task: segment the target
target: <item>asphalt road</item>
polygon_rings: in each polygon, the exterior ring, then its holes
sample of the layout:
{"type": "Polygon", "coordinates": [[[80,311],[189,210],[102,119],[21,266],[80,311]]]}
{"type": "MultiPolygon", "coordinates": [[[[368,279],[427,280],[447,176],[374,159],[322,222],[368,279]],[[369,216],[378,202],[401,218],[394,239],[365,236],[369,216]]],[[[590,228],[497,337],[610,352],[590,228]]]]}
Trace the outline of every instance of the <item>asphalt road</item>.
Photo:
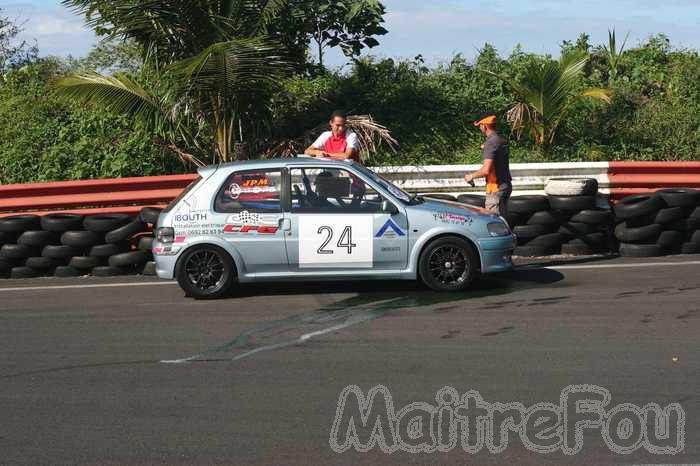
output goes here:
{"type": "MultiPolygon", "coordinates": [[[[0,285],[0,464],[188,465],[253,464],[629,464],[700,463],[700,263],[690,258],[666,258],[660,261],[671,265],[642,265],[650,260],[602,259],[544,268],[534,266],[481,280],[473,292],[456,295],[437,295],[413,283],[393,282],[266,285],[247,286],[238,296],[215,302],[186,300],[177,286],[138,278],[4,281],[0,285]],[[396,411],[413,402],[435,403],[436,391],[449,385],[460,394],[476,389],[486,402],[557,403],[564,387],[584,384],[603,387],[612,393],[611,405],[680,404],[685,414],[684,451],[676,456],[650,454],[643,449],[627,455],[610,452],[599,430],[587,429],[579,454],[538,453],[528,450],[516,434],[502,453],[492,454],[485,447],[472,455],[458,445],[447,452],[427,454],[383,453],[378,446],[366,453],[334,453],[329,439],[341,391],[354,384],[364,392],[381,384],[390,391],[396,411]]],[[[339,430],[346,431],[353,404],[349,397],[339,430]]],[[[403,439],[415,431],[416,423],[404,428],[403,439]]]]}

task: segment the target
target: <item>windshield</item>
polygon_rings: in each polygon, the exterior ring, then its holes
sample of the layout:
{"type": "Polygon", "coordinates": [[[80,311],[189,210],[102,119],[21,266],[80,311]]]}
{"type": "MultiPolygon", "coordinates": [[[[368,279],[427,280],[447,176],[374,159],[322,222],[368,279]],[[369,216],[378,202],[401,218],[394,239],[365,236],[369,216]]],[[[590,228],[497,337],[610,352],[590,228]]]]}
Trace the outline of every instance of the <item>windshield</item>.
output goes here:
{"type": "Polygon", "coordinates": [[[414,197],[384,178],[380,175],[359,164],[355,164],[353,166],[368,176],[375,182],[385,189],[398,199],[407,204],[412,203],[414,197]]]}

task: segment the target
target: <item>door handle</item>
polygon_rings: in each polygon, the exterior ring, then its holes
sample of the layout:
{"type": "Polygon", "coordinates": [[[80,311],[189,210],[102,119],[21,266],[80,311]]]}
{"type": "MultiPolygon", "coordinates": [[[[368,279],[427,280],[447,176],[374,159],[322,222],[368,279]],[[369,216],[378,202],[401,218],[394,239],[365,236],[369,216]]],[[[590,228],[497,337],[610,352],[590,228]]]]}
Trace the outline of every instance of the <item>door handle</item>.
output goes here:
{"type": "Polygon", "coordinates": [[[287,218],[280,218],[278,224],[281,230],[286,231],[290,231],[291,229],[291,220],[287,218]]]}

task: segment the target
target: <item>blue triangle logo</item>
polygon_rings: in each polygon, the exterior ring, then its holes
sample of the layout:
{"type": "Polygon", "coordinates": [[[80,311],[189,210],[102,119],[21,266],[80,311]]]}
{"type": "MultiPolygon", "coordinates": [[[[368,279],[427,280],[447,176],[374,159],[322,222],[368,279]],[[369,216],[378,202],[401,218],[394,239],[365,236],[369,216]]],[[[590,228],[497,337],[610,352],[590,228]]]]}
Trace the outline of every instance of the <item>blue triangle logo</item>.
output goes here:
{"type": "Polygon", "coordinates": [[[401,229],[392,219],[388,219],[387,221],[374,237],[377,238],[381,238],[385,236],[390,229],[393,230],[393,234],[398,235],[396,236],[402,237],[406,235],[401,229]]]}

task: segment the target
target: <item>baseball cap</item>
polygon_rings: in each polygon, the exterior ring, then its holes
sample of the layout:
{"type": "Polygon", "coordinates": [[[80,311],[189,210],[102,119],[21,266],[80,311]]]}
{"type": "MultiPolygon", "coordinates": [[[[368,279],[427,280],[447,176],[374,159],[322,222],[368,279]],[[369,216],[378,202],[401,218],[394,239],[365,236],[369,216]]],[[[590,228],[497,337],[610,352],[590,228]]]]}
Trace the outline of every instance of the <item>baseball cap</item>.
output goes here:
{"type": "Polygon", "coordinates": [[[493,115],[484,118],[480,120],[474,122],[474,126],[487,125],[493,125],[497,123],[497,117],[493,115]]]}

